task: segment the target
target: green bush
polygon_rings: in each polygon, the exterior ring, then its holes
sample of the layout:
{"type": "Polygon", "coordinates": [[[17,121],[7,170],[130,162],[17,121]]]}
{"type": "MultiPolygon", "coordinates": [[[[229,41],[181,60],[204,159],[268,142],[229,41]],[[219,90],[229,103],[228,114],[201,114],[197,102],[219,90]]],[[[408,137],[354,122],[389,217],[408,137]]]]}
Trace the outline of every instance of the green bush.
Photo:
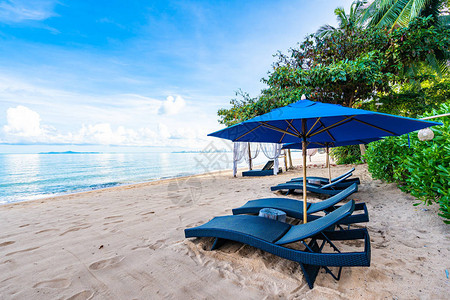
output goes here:
{"type": "MultiPolygon", "coordinates": [[[[408,147],[408,138],[406,135],[399,137],[391,137],[370,144],[366,152],[366,159],[368,164],[368,168],[374,178],[380,179],[390,182],[396,182],[401,190],[408,192],[415,197],[421,200],[425,204],[429,205],[436,201],[440,206],[440,211],[439,216],[443,217],[445,223],[450,224],[450,117],[443,117],[433,120],[442,122],[444,126],[437,126],[431,127],[436,137],[431,141],[420,141],[415,133],[410,133],[410,147],[408,147]]],[[[434,110],[423,116],[429,116],[450,113],[450,103],[443,103],[438,110],[434,110]]]]}
{"type": "Polygon", "coordinates": [[[331,149],[330,154],[335,160],[337,164],[357,164],[361,163],[361,154],[360,150],[359,145],[352,145],[348,146],[344,146],[333,148],[331,149]]]}
{"type": "Polygon", "coordinates": [[[365,158],[368,165],[368,169],[373,178],[383,180],[389,182],[393,182],[399,177],[398,168],[402,161],[412,152],[408,145],[408,139],[406,135],[401,137],[389,137],[379,141],[369,144],[366,151],[365,158]]]}

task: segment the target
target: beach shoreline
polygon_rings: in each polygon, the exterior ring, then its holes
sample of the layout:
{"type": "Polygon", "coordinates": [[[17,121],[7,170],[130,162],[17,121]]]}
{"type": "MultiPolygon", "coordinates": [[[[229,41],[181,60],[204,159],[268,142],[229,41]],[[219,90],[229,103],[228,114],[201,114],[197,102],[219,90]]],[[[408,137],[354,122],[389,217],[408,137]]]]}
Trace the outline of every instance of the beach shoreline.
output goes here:
{"type": "MultiPolygon", "coordinates": [[[[0,207],[9,206],[21,203],[29,203],[43,201],[47,202],[54,199],[64,198],[68,196],[87,195],[93,193],[111,190],[111,191],[124,189],[137,188],[149,185],[153,185],[162,184],[185,179],[193,177],[212,176],[219,174],[227,173],[231,173],[233,170],[226,169],[224,170],[220,170],[197,174],[181,176],[171,177],[172,178],[157,179],[149,181],[140,182],[127,184],[123,184],[114,186],[83,191],[71,192],[64,193],[53,196],[45,196],[41,198],[26,200],[20,200],[15,202],[0,204],[0,207]]],[[[245,169],[243,168],[239,170],[241,171],[245,169]]]]}
{"type": "MultiPolygon", "coordinates": [[[[393,184],[386,184],[371,178],[366,165],[357,165],[354,174],[362,180],[359,191],[351,197],[357,202],[366,202],[371,222],[357,226],[367,227],[371,238],[372,262],[370,267],[344,268],[339,282],[321,271],[312,290],[307,287],[298,264],[238,243],[230,243],[215,251],[206,251],[211,245],[212,239],[184,239],[184,229],[203,224],[215,216],[231,214],[231,209],[253,199],[268,197],[285,197],[282,193],[271,193],[269,187],[298,175],[298,170],[285,172],[279,175],[255,178],[232,177],[231,171],[214,174],[201,174],[190,177],[117,187],[37,200],[21,202],[0,206],[0,283],[0,295],[5,299],[139,299],[158,298],[191,299],[240,297],[245,298],[328,299],[377,299],[381,298],[418,299],[442,299],[446,297],[450,281],[445,275],[445,269],[449,269],[450,246],[449,229],[436,215],[436,207],[412,206],[416,201],[410,195],[403,193],[393,184]]],[[[308,169],[309,176],[325,176],[328,172],[324,165],[313,167],[314,163],[308,169]]],[[[337,166],[332,168],[333,176],[343,172],[353,166],[337,166]]],[[[307,201],[313,202],[321,200],[311,193],[307,201]]],[[[302,200],[302,194],[291,194],[290,198],[302,200]]],[[[356,246],[344,243],[344,247],[356,246]]]]}
{"type": "MultiPolygon", "coordinates": [[[[4,206],[13,205],[17,203],[31,202],[35,201],[39,202],[46,201],[53,199],[81,194],[88,194],[93,192],[118,189],[127,188],[132,188],[149,185],[153,185],[161,183],[167,183],[179,180],[184,180],[188,178],[195,177],[211,176],[220,175],[232,175],[232,169],[224,169],[222,170],[218,170],[189,175],[175,176],[174,177],[158,179],[140,182],[125,184],[121,184],[109,187],[92,189],[93,190],[88,190],[72,192],[63,193],[52,196],[45,196],[41,198],[21,200],[9,203],[0,204],[0,207],[4,206]]],[[[307,166],[316,165],[323,165],[325,162],[325,154],[317,154],[311,158],[311,162],[308,162],[307,166]]],[[[248,170],[248,166],[238,168],[237,177],[241,177],[241,173],[248,170]]],[[[258,169],[262,168],[265,164],[258,164],[253,166],[253,169],[258,169]]],[[[285,172],[285,165],[280,163],[280,168],[281,166],[285,172]]],[[[297,169],[302,167],[296,166],[297,169]]]]}

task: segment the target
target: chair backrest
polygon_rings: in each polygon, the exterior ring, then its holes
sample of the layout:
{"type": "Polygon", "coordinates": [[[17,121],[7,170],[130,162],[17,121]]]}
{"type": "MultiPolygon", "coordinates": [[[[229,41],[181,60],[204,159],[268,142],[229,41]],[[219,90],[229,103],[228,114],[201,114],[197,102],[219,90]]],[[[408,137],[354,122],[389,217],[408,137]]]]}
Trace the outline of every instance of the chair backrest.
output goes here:
{"type": "Polygon", "coordinates": [[[324,210],[331,207],[344,200],[349,196],[354,193],[358,191],[358,184],[354,183],[348,187],[337,194],[325,200],[315,203],[311,203],[307,211],[308,215],[309,214],[324,210]]]}
{"type": "Polygon", "coordinates": [[[354,166],[353,168],[346,172],[342,174],[341,175],[331,179],[331,183],[332,182],[336,181],[347,175],[353,173],[351,172],[355,171],[355,170],[354,166]]]}
{"type": "Polygon", "coordinates": [[[266,164],[262,169],[263,170],[269,170],[273,167],[274,163],[274,162],[273,160],[269,160],[266,164]]]}
{"type": "Polygon", "coordinates": [[[347,203],[341,206],[341,207],[326,215],[313,221],[303,224],[292,226],[285,235],[280,238],[280,239],[274,243],[280,245],[296,242],[315,235],[338,223],[340,221],[353,213],[355,206],[355,202],[356,201],[352,200],[347,203]]]}
{"type": "Polygon", "coordinates": [[[353,173],[350,173],[346,175],[339,179],[339,180],[331,182],[331,183],[321,186],[321,188],[325,189],[331,187],[344,180],[353,175],[351,174],[353,173]]]}

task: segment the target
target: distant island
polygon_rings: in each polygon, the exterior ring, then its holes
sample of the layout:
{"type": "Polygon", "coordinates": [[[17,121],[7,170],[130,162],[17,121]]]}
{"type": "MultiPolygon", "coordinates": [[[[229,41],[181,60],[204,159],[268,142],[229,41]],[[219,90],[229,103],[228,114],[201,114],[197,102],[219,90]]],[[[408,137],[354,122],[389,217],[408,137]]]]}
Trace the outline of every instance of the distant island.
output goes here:
{"type": "Polygon", "coordinates": [[[41,152],[38,154],[100,154],[103,152],[81,152],[69,151],[65,151],[63,152],[41,152]]]}

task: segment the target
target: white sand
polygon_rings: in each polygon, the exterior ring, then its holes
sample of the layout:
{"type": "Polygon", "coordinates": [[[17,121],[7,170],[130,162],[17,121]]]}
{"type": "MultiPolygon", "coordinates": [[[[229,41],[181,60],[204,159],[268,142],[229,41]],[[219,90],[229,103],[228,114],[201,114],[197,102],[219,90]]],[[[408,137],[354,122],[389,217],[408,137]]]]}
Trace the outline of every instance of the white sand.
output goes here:
{"type": "MultiPolygon", "coordinates": [[[[399,191],[394,185],[372,180],[365,166],[356,166],[355,175],[361,178],[360,191],[351,198],[367,203],[371,220],[367,225],[372,241],[372,262],[371,267],[344,268],[340,282],[321,271],[312,290],[307,287],[298,264],[238,243],[230,243],[215,251],[205,251],[211,244],[211,239],[185,239],[183,229],[201,224],[218,215],[231,214],[231,208],[239,206],[251,199],[283,195],[271,193],[269,187],[300,174],[293,171],[277,176],[254,178],[232,178],[229,172],[161,182],[114,188],[47,199],[0,206],[0,299],[147,299],[162,298],[185,299],[227,298],[246,299],[282,298],[301,299],[448,299],[450,280],[446,278],[445,269],[450,270],[450,226],[444,224],[436,215],[437,207],[412,206],[416,201],[410,196],[399,191]]],[[[307,175],[326,176],[326,169],[310,167],[307,175]]],[[[351,166],[339,166],[332,169],[335,176],[351,166]]],[[[291,197],[301,199],[301,193],[291,197]]],[[[311,196],[308,201],[319,201],[311,196]]]]}

